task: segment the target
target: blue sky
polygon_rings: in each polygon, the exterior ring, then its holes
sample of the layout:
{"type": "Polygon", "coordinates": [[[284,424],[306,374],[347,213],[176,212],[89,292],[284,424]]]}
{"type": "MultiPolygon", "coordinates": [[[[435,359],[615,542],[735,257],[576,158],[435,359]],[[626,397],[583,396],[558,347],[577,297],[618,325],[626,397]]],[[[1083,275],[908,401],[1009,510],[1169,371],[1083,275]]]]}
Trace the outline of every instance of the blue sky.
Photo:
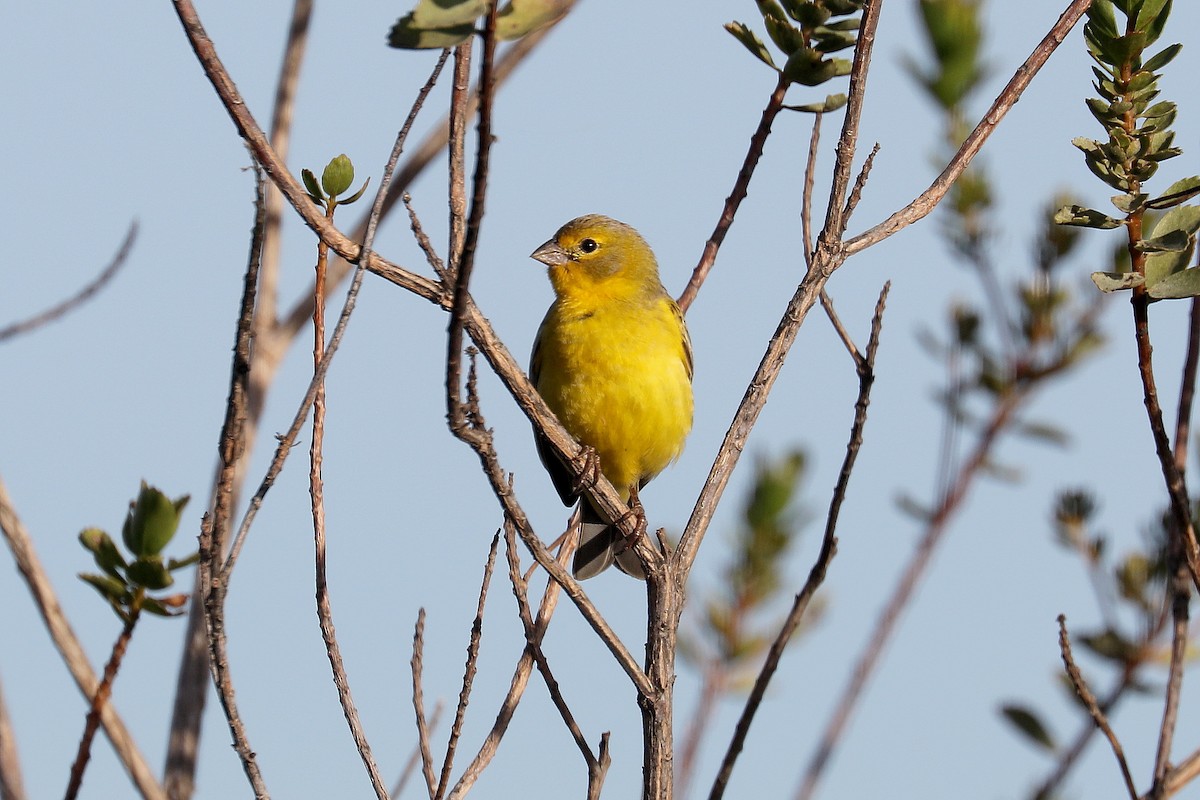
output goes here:
{"type": "MultiPolygon", "coordinates": [[[[252,209],[248,157],[190,51],[168,3],[102,5],[25,4],[7,12],[0,68],[10,122],[3,127],[8,245],[0,291],[0,324],[28,315],[79,288],[107,262],[133,218],[142,230],[127,267],[99,297],[67,319],[0,347],[0,471],[93,663],[102,664],[120,625],[77,574],[90,564],[74,537],[86,525],[116,530],[140,479],[193,497],[184,532],[196,532],[212,475],[252,209]]],[[[995,708],[1017,698],[1044,707],[1064,740],[1079,724],[1055,684],[1057,614],[1081,631],[1098,616],[1080,565],[1052,545],[1047,516],[1058,489],[1088,484],[1101,496],[1101,526],[1127,549],[1165,501],[1141,405],[1126,303],[1113,297],[1102,319],[1110,345],[1082,370],[1040,397],[1030,416],[1056,421],[1073,436],[1065,449],[1008,440],[998,457],[1021,470],[1021,483],[981,482],[954,526],[828,771],[823,797],[1020,797],[1050,765],[1004,726],[995,708]]],[[[491,189],[473,293],[512,351],[527,353],[551,289],[529,253],[568,218],[602,212],[636,225],[656,249],[668,289],[682,288],[728,193],[774,77],[720,28],[729,19],[756,20],[754,4],[583,2],[499,94],[491,189]]],[[[426,698],[454,698],[488,541],[501,520],[472,454],[445,431],[441,383],[445,316],[427,303],[370,276],[330,378],[325,470],[332,602],[353,689],[383,774],[398,775],[414,743],[407,660],[418,607],[426,607],[426,698]]],[[[978,297],[971,276],[954,265],[931,219],[850,260],[828,285],[840,313],[861,344],[880,285],[893,282],[865,444],[840,527],[841,545],[824,590],[828,608],[819,625],[788,653],[735,774],[730,796],[790,796],[847,671],[920,531],[893,503],[898,495],[930,496],[936,460],[938,366],[915,343],[918,330],[939,325],[951,300],[978,297]]],[[[239,699],[268,784],[277,797],[366,796],[370,790],[341,718],[314,616],[306,468],[298,451],[259,516],[230,591],[230,646],[239,699]]],[[[710,279],[687,317],[696,351],[696,423],[685,455],[643,494],[652,525],[681,528],[738,400],[803,269],[797,217],[810,118],[784,114],[710,279]]],[[[385,33],[406,6],[366,2],[318,6],[298,101],[291,167],[317,169],[343,151],[374,181],[433,55],[388,50],[385,33]]],[[[1082,102],[1091,73],[1076,30],[984,149],[1004,227],[995,254],[1007,281],[1024,272],[1040,208],[1064,186],[1101,207],[1109,192],[1089,175],[1069,139],[1100,132],[1082,102]]],[[[0,679],[16,727],[30,796],[52,796],[64,786],[86,711],[13,568],[0,566],[0,679]]],[[[884,7],[862,129],[863,151],[877,140],[882,148],[850,232],[864,230],[916,196],[931,180],[940,121],[900,66],[918,47],[914,2],[891,0],[884,7]]],[[[821,518],[841,460],[856,386],[852,365],[819,312],[807,320],[743,461],[801,446],[811,455],[804,505],[821,518]]],[[[560,608],[546,650],[590,741],[613,731],[609,795],[631,796],[640,780],[640,726],[631,687],[571,607],[560,608]]],[[[478,796],[582,794],[582,763],[540,684],[534,682],[478,796]]],[[[261,125],[267,125],[289,3],[201,4],[208,33],[261,125]]],[[[113,698],[152,764],[161,766],[183,622],[149,619],[137,633],[113,698]]],[[[566,517],[537,461],[527,424],[494,378],[482,378],[483,409],[524,505],[545,540],[566,517]]],[[[523,641],[507,587],[494,583],[464,751],[473,750],[504,692],[523,641]]],[[[1057,18],[1059,3],[991,2],[984,105],[1057,18]]],[[[219,710],[209,704],[197,797],[249,795],[219,710]]],[[[270,396],[251,480],[264,473],[272,433],[286,429],[308,379],[308,338],[291,353],[270,396]]],[[[1186,154],[1164,168],[1176,177],[1196,172],[1197,110],[1187,104],[1200,58],[1189,43],[1164,80],[1164,97],[1183,102],[1176,128],[1186,154]]],[[[585,587],[635,653],[644,635],[642,587],[611,573],[585,587]]],[[[698,560],[691,591],[698,597],[720,572],[750,470],[739,471],[698,560]]],[[[1114,718],[1139,782],[1150,774],[1159,702],[1133,701],[1114,718]]],[[[1166,398],[1175,396],[1185,305],[1154,307],[1155,353],[1166,398]]],[[[309,284],[314,245],[306,229],[289,217],[281,292],[285,308],[309,284]]],[[[1069,786],[1072,796],[1118,796],[1121,783],[1109,753],[1096,742],[1069,786]]],[[[410,189],[435,243],[444,241],[444,170],[440,161],[410,189]]],[[[126,797],[128,785],[106,742],[98,741],[83,796],[126,797]]],[[[402,218],[383,226],[375,247],[396,262],[427,272],[402,218]]],[[[706,787],[741,704],[721,705],[696,786],[706,787]]],[[[798,589],[818,547],[818,525],[810,525],[787,567],[798,589]]],[[[1084,292],[1109,240],[1095,232],[1075,266],[1084,292]]],[[[1200,727],[1185,688],[1178,757],[1200,744],[1200,727]]],[[[1179,3],[1165,38],[1184,41],[1200,21],[1195,5],[1179,3]]],[[[686,667],[677,682],[678,720],[688,720],[698,682],[686,667]]],[[[437,120],[448,90],[443,82],[417,128],[437,120]]],[[[826,176],[837,124],[827,125],[821,163],[826,176]]]]}

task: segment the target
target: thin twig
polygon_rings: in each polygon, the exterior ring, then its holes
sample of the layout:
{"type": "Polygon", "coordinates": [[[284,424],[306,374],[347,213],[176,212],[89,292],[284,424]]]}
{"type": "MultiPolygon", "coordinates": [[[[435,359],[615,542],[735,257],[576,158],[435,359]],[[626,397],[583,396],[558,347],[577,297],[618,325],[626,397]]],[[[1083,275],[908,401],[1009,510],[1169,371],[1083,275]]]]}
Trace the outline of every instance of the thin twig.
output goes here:
{"type": "Polygon", "coordinates": [[[930,515],[926,529],[900,579],[887,601],[874,629],[851,671],[850,676],[820,737],[818,746],[808,764],[796,800],[810,800],[861,696],[866,685],[895,629],[902,611],[906,609],[955,511],[960,507],[977,475],[990,456],[994,444],[1001,431],[1007,426],[1028,394],[1022,390],[1015,390],[999,400],[988,423],[981,433],[973,450],[961,466],[955,480],[949,485],[936,510],[930,515]]]}
{"type": "MultiPolygon", "coordinates": [[[[460,258],[450,261],[449,269],[454,278],[454,294],[447,337],[446,376],[445,381],[449,429],[456,435],[467,426],[464,405],[461,401],[461,369],[466,305],[485,206],[492,139],[492,105],[494,89],[493,65],[496,39],[497,0],[488,3],[484,26],[479,80],[480,100],[477,121],[476,157],[472,181],[472,193],[460,258]]],[[[456,96],[459,105],[465,104],[465,98],[461,93],[456,96]]],[[[453,151],[462,147],[461,141],[451,145],[453,151]]],[[[456,229],[457,222],[451,222],[452,236],[456,229]]],[[[468,50],[461,60],[470,59],[468,50]]],[[[452,187],[451,198],[455,198],[455,191],[452,187]]],[[[465,52],[461,46],[456,53],[465,52]]]]}
{"type": "MultiPolygon", "coordinates": [[[[381,800],[386,800],[388,793],[364,730],[351,691],[333,620],[327,577],[327,550],[322,471],[326,400],[324,379],[317,384],[312,406],[313,418],[309,476],[315,552],[315,595],[317,616],[340,705],[359,754],[377,797],[381,800]]],[[[313,358],[315,371],[319,369],[324,359],[324,322],[326,270],[328,247],[322,242],[318,242],[313,328],[314,334],[313,358]]],[[[329,200],[326,206],[327,217],[332,220],[335,208],[335,201],[329,200]]]]}
{"type": "Polygon", "coordinates": [[[700,259],[677,302],[681,310],[686,313],[716,260],[717,253],[733,221],[741,202],[747,195],[749,185],[756,167],[761,157],[774,120],[782,109],[784,97],[791,82],[781,73],[760,118],[759,124],[752,135],[749,147],[730,194],[726,199],[717,223],[705,246],[700,259]]]}
{"type": "Polygon", "coordinates": [[[456,270],[462,258],[466,235],[467,216],[469,211],[466,195],[465,138],[469,116],[478,110],[478,102],[471,104],[473,97],[477,102],[481,94],[472,95],[470,78],[473,47],[469,40],[455,48],[452,90],[448,122],[448,168],[449,176],[448,197],[450,217],[449,222],[449,249],[447,262],[451,271],[441,276],[448,288],[457,278],[456,270]]]}
{"type": "Polygon", "coordinates": [[[22,774],[15,730],[1,691],[0,692],[0,800],[27,800],[22,774]]]}
{"type": "Polygon", "coordinates": [[[1149,796],[1157,800],[1164,796],[1167,778],[1170,771],[1170,754],[1178,716],[1184,669],[1186,665],[1189,633],[1189,607],[1191,591],[1191,583],[1186,564],[1181,552],[1180,534],[1175,525],[1170,525],[1172,540],[1168,548],[1176,553],[1169,561],[1175,565],[1175,569],[1168,582],[1168,596],[1170,600],[1172,617],[1172,642],[1168,677],[1155,761],[1153,784],[1149,796]]]}
{"type": "Polygon", "coordinates": [[[92,743],[100,724],[100,719],[103,709],[107,706],[112,690],[112,686],[125,655],[135,627],[140,617],[140,605],[135,603],[129,610],[121,632],[114,643],[109,659],[104,668],[102,678],[90,702],[84,729],[70,773],[68,785],[64,795],[65,800],[75,800],[80,790],[87,765],[90,759],[92,743]]]}
{"type": "Polygon", "coordinates": [[[584,759],[589,775],[589,795],[591,791],[593,775],[598,775],[602,784],[603,772],[598,769],[599,761],[593,753],[566,702],[559,685],[554,678],[541,646],[542,634],[535,625],[528,602],[527,585],[521,574],[516,538],[516,527],[507,519],[504,526],[510,583],[518,606],[518,614],[524,628],[527,645],[531,650],[537,667],[543,678],[555,706],[584,759]]]}
{"type": "MultiPolygon", "coordinates": [[[[381,218],[386,218],[397,201],[402,200],[405,192],[429,164],[442,155],[449,139],[449,118],[443,118],[412,150],[405,163],[399,170],[384,200],[381,218]]],[[[507,46],[494,67],[495,86],[499,88],[546,37],[557,23],[557,19],[546,27],[521,38],[507,46]]],[[[311,292],[302,296],[292,310],[284,316],[280,323],[281,333],[293,334],[303,326],[311,315],[311,292]]],[[[337,283],[347,274],[351,262],[342,251],[338,250],[339,258],[330,263],[330,284],[337,283]]],[[[469,118],[478,108],[478,88],[467,96],[465,117],[469,118]]],[[[353,229],[349,236],[352,241],[360,241],[365,231],[365,219],[353,229]]]]}
{"type": "MultiPolygon", "coordinates": [[[[323,381],[334,354],[339,346],[354,308],[363,276],[361,266],[356,272],[328,347],[314,372],[314,376],[287,433],[279,438],[279,443],[268,471],[251,501],[222,569],[222,580],[227,582],[258,510],[281,470],[288,455],[315,399],[317,388],[323,381]]],[[[385,168],[366,224],[363,242],[358,251],[362,260],[368,261],[375,257],[371,249],[387,192],[405,142],[417,115],[437,80],[445,62],[445,55],[436,64],[429,78],[420,91],[397,137],[385,168]]]]}
{"type": "Polygon", "coordinates": [[[771,646],[746,703],[709,795],[709,800],[717,800],[724,796],[732,771],[769,683],[776,671],[786,647],[802,619],[813,596],[824,580],[829,565],[837,552],[836,527],[854,465],[863,442],[863,436],[874,378],[874,366],[882,330],[882,322],[886,299],[890,286],[890,282],[883,287],[875,308],[866,353],[856,364],[859,380],[859,390],[855,405],[855,414],[842,466],[833,492],[820,551],[803,588],[795,597],[793,606],[771,646]]]}
{"type": "Polygon", "coordinates": [[[15,322],[0,328],[0,343],[19,335],[31,332],[61,318],[88,301],[108,283],[125,264],[130,253],[138,231],[138,224],[135,220],[130,226],[116,254],[100,274],[74,295],[63,301],[26,319],[15,322]]]}
{"type": "Polygon", "coordinates": [[[808,155],[805,168],[801,200],[801,222],[802,238],[806,271],[811,270],[813,257],[812,216],[813,212],[812,200],[820,138],[821,123],[824,115],[822,111],[814,114],[812,130],[810,136],[808,155]]]}
{"type": "MultiPolygon", "coordinates": [[[[392,798],[401,796],[416,768],[422,763],[420,747],[418,743],[414,747],[409,759],[397,780],[393,786],[391,792],[392,798]]],[[[430,732],[435,731],[445,707],[443,701],[439,699],[435,704],[433,712],[429,717],[427,725],[430,732]]]]}
{"type": "Polygon", "coordinates": [[[200,559],[197,569],[197,586],[201,593],[208,652],[208,666],[230,729],[230,734],[256,798],[268,798],[267,789],[238,710],[228,662],[227,641],[224,621],[228,576],[222,574],[221,564],[228,540],[234,509],[234,486],[247,450],[246,427],[249,382],[252,371],[254,321],[265,221],[265,183],[260,172],[256,170],[255,218],[235,335],[234,355],[231,364],[230,388],[219,438],[219,465],[213,493],[212,511],[204,516],[200,534],[200,559]]]}
{"type": "Polygon", "coordinates": [[[929,214],[950,189],[980,150],[995,128],[1016,103],[1027,86],[1091,4],[1091,0],[1072,0],[1055,24],[1015,73],[945,168],[929,187],[910,203],[877,225],[845,242],[844,251],[847,257],[880,242],[929,214]]]}
{"type": "Polygon", "coordinates": [[[413,654],[410,662],[412,677],[412,697],[415,713],[418,736],[418,745],[421,757],[422,771],[427,785],[428,795],[432,800],[435,796],[436,788],[432,754],[430,746],[430,729],[425,716],[422,676],[423,670],[423,636],[425,620],[425,611],[422,607],[419,611],[414,633],[413,654]]]}
{"type": "MultiPolygon", "coordinates": [[[[54,589],[35,551],[31,537],[21,521],[7,491],[4,481],[0,477],[0,528],[24,581],[54,643],[77,686],[87,699],[94,697],[99,682],[57,599],[54,589]]],[[[121,719],[110,704],[105,704],[101,714],[101,722],[116,754],[142,796],[148,800],[165,800],[166,795],[121,719]]]]}
{"type": "Polygon", "coordinates": [[[459,698],[447,743],[447,747],[437,788],[434,798],[438,800],[444,797],[448,788],[454,760],[464,723],[474,679],[477,672],[479,653],[481,643],[483,618],[486,600],[493,572],[500,535],[498,530],[492,540],[489,551],[477,604],[476,614],[472,624],[464,675],[460,689],[459,698]]]}
{"type": "Polygon", "coordinates": [[[1181,475],[1185,475],[1190,437],[1191,422],[1198,368],[1200,364],[1200,297],[1193,297],[1190,310],[1187,349],[1181,382],[1174,441],[1174,455],[1176,467],[1181,475]]]}
{"type": "MultiPolygon", "coordinates": [[[[509,690],[501,704],[492,728],[481,744],[477,753],[449,795],[449,800],[460,800],[466,795],[495,755],[527,686],[534,664],[533,649],[528,641],[515,667],[509,690]]],[[[534,624],[534,636],[539,642],[544,635],[556,607],[562,585],[552,579],[548,579],[534,624]]],[[[572,553],[572,547],[563,547],[557,557],[559,566],[564,569],[572,553]]],[[[515,530],[515,526],[509,521],[508,526],[515,530]]],[[[602,751],[601,760],[605,757],[602,751]]]]}
{"type": "MultiPolygon", "coordinates": [[[[334,626],[326,576],[326,556],[323,493],[321,470],[325,407],[324,378],[322,374],[313,397],[313,437],[311,445],[310,489],[313,510],[316,577],[316,594],[318,618],[340,703],[362,761],[379,800],[385,800],[389,795],[373,755],[350,691],[349,683],[334,626]]],[[[430,77],[420,92],[398,134],[384,172],[368,221],[362,251],[364,258],[369,256],[387,188],[412,125],[445,64],[447,54],[443,52],[430,77]]],[[[326,272],[328,245],[319,239],[314,304],[314,372],[319,373],[328,356],[324,351],[324,320],[326,272]]],[[[359,265],[330,346],[331,351],[340,340],[351,312],[364,272],[359,265]]],[[[332,222],[335,205],[332,201],[327,204],[326,216],[332,222]]]]}
{"type": "Polygon", "coordinates": [[[1200,750],[1196,750],[1169,772],[1167,778],[1162,796],[1165,798],[1170,797],[1177,793],[1200,775],[1200,750]]]}
{"type": "Polygon", "coordinates": [[[1062,659],[1067,673],[1078,696],[1090,713],[1096,725],[1108,739],[1121,771],[1131,800],[1138,800],[1138,794],[1122,748],[1106,717],[1089,688],[1073,658],[1065,616],[1060,614],[1057,618],[1059,626],[1059,642],[1062,659]]]}
{"type": "Polygon", "coordinates": [[[714,513],[743,450],[746,441],[762,410],[800,328],[831,274],[845,261],[836,243],[841,237],[845,219],[841,216],[862,110],[862,99],[878,21],[880,0],[875,0],[865,7],[854,55],[846,114],[838,147],[834,178],[830,193],[826,224],[818,238],[818,244],[812,258],[812,265],[792,296],[727,431],[678,545],[670,558],[677,564],[681,580],[685,580],[714,513]]]}
{"type": "MultiPolygon", "coordinates": [[[[245,457],[239,461],[230,485],[231,507],[238,507],[247,472],[247,467],[270,386],[287,349],[288,340],[278,334],[276,317],[281,256],[283,196],[273,184],[266,188],[264,227],[253,329],[255,348],[255,366],[247,386],[246,415],[241,432],[245,457]]],[[[200,735],[209,682],[208,652],[200,586],[194,588],[178,675],[164,773],[164,785],[172,800],[189,800],[194,791],[200,735]]],[[[276,88],[270,139],[281,159],[287,158],[295,106],[295,97],[312,14],[313,0],[295,0],[276,88]]],[[[212,492],[216,493],[218,479],[214,474],[212,492]]]]}

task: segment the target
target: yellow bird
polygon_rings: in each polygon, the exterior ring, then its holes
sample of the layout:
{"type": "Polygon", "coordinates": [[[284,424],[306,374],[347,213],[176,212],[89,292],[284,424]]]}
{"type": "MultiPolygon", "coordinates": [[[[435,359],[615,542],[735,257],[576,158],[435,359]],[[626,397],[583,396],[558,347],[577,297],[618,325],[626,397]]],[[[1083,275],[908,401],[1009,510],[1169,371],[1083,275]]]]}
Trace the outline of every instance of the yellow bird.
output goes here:
{"type": "MultiPolygon", "coordinates": [[[[692,349],[680,309],[661,284],[653,251],[636,229],[602,215],[586,215],[570,221],[530,256],[546,265],[556,297],[539,328],[533,348],[530,373],[532,381],[560,422],[581,444],[595,450],[600,469],[625,501],[680,455],[693,420],[692,349]]],[[[641,564],[620,533],[583,498],[581,502],[583,530],[572,568],[576,578],[585,579],[602,572],[615,562],[624,573],[645,579],[641,564]]],[[[572,505],[580,495],[574,478],[539,436],[538,451],[564,504],[572,505]]]]}

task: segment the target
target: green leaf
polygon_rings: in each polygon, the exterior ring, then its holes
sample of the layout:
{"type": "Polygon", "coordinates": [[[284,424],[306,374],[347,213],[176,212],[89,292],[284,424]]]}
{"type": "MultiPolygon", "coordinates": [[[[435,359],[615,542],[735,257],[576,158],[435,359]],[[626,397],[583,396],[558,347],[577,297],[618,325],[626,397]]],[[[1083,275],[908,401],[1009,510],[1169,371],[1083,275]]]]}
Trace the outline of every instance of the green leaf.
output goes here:
{"type": "Polygon", "coordinates": [[[416,25],[427,30],[440,29],[461,25],[470,25],[487,11],[489,0],[420,0],[412,13],[416,25]]]}
{"type": "Polygon", "coordinates": [[[105,599],[116,607],[123,605],[129,598],[129,590],[125,583],[110,576],[87,573],[82,573],[77,577],[95,588],[105,599]]]}
{"type": "Polygon", "coordinates": [[[142,599],[142,610],[153,615],[165,617],[173,617],[182,616],[185,612],[169,608],[162,602],[155,598],[147,596],[142,599]]]}
{"type": "Polygon", "coordinates": [[[1179,231],[1190,237],[1195,235],[1200,229],[1200,206],[1177,206],[1164,214],[1155,224],[1152,233],[1152,237],[1161,237],[1173,231],[1179,231]]]}
{"type": "Polygon", "coordinates": [[[1200,176],[1192,176],[1174,182],[1162,195],[1147,202],[1147,207],[1154,209],[1170,208],[1185,202],[1200,193],[1200,176]]]}
{"type": "Polygon", "coordinates": [[[338,199],[338,205],[349,205],[359,200],[367,188],[371,179],[369,177],[359,189],[352,195],[344,199],[338,199]]]}
{"type": "Polygon", "coordinates": [[[1090,29],[1097,35],[1107,38],[1118,36],[1118,29],[1112,7],[1109,3],[1101,2],[1093,2],[1087,11],[1088,22],[1086,28],[1090,29]]]}
{"type": "Polygon", "coordinates": [[[1051,423],[1039,422],[1022,422],[1015,428],[1015,432],[1029,438],[1038,440],[1044,443],[1060,446],[1066,446],[1070,440],[1068,434],[1060,428],[1051,423]]]}
{"type": "Polygon", "coordinates": [[[864,0],[824,0],[823,5],[826,8],[834,15],[842,16],[850,14],[857,13],[863,9],[864,4],[864,0]]]}
{"type": "Polygon", "coordinates": [[[1145,278],[1137,273],[1129,272],[1093,272],[1090,277],[1097,288],[1106,293],[1129,289],[1141,285],[1145,282],[1145,278]]]}
{"type": "Polygon", "coordinates": [[[1146,33],[1145,47],[1151,45],[1160,37],[1169,16],[1172,0],[1144,0],[1137,17],[1139,29],[1144,26],[1146,33]]]}
{"type": "Polygon", "coordinates": [[[1072,204],[1061,209],[1054,214],[1053,221],[1057,224],[1102,229],[1111,229],[1121,226],[1123,222],[1108,216],[1099,211],[1072,204]]]}
{"type": "Polygon", "coordinates": [[[1134,553],[1126,558],[1116,569],[1116,576],[1121,596],[1126,599],[1136,602],[1144,602],[1146,590],[1153,571],[1153,564],[1144,554],[1134,553]]]}
{"type": "Polygon", "coordinates": [[[823,59],[818,52],[807,49],[797,51],[790,56],[783,70],[784,75],[793,82],[808,86],[815,86],[837,77],[848,75],[853,63],[846,59],[823,59]]]}
{"type": "Polygon", "coordinates": [[[755,33],[743,23],[735,21],[725,24],[724,28],[740,42],[756,57],[772,68],[778,71],[769,51],[755,33]]]}
{"type": "Polygon", "coordinates": [[[1101,634],[1095,635],[1085,635],[1077,638],[1088,649],[1100,657],[1122,664],[1132,663],[1139,655],[1139,647],[1125,638],[1115,630],[1109,629],[1101,634]]]}
{"type": "Polygon", "coordinates": [[[1170,275],[1181,273],[1188,268],[1191,260],[1192,247],[1182,251],[1169,251],[1153,253],[1146,258],[1145,267],[1146,282],[1147,286],[1158,285],[1170,275]]]}
{"type": "Polygon", "coordinates": [[[1179,271],[1169,275],[1148,287],[1148,294],[1155,299],[1176,299],[1200,296],[1200,269],[1192,268],[1179,271]]]}
{"type": "Polygon", "coordinates": [[[168,559],[167,564],[167,569],[172,572],[198,563],[200,556],[199,550],[181,559],[168,559]]]}
{"type": "Polygon", "coordinates": [[[846,105],[848,99],[846,95],[842,93],[827,95],[825,101],[821,102],[799,105],[789,105],[784,107],[794,111],[812,113],[828,113],[839,109],[846,105]]]}
{"type": "Polygon", "coordinates": [[[503,41],[514,40],[547,26],[565,14],[572,4],[572,0],[511,0],[511,2],[499,11],[496,26],[496,37],[503,41]]]}
{"type": "Polygon", "coordinates": [[[139,586],[152,590],[159,590],[170,586],[175,582],[167,568],[158,557],[150,557],[148,558],[140,558],[128,566],[127,573],[130,581],[139,586]]]}
{"type": "Polygon", "coordinates": [[[427,28],[419,25],[411,13],[398,19],[389,31],[388,46],[399,49],[442,49],[456,46],[468,40],[475,31],[474,23],[449,26],[442,28],[427,28]]]}
{"type": "Polygon", "coordinates": [[[1001,711],[1004,717],[1022,734],[1032,742],[1046,750],[1053,752],[1057,749],[1057,745],[1046,727],[1035,712],[1025,707],[1012,704],[1002,706],[1001,711]]]}
{"type": "Polygon", "coordinates": [[[351,160],[344,154],[340,154],[332,159],[324,169],[321,180],[322,187],[326,194],[332,197],[342,194],[348,189],[353,182],[354,176],[354,170],[351,160]]]}
{"type": "Polygon", "coordinates": [[[1186,250],[1190,243],[1190,237],[1184,232],[1177,230],[1172,230],[1163,235],[1140,241],[1136,245],[1141,252],[1180,252],[1186,250]]]}
{"type": "Polygon", "coordinates": [[[321,190],[312,171],[307,169],[302,169],[301,176],[309,196],[315,203],[320,204],[324,201],[324,195],[321,190]]]}
{"type": "Polygon", "coordinates": [[[127,518],[123,533],[126,547],[136,556],[154,556],[161,552],[174,535],[178,527],[182,511],[190,497],[185,495],[172,502],[164,493],[142,481],[139,495],[127,518]]]}
{"type": "Polygon", "coordinates": [[[89,528],[80,533],[79,538],[84,547],[93,553],[94,560],[97,566],[109,575],[118,580],[124,580],[119,570],[126,567],[126,562],[111,538],[105,531],[95,528],[89,528]]]}
{"type": "Polygon", "coordinates": [[[764,15],[764,21],[769,37],[784,54],[790,55],[808,45],[805,37],[800,30],[794,27],[783,17],[778,17],[771,15],[764,15]]]}
{"type": "Polygon", "coordinates": [[[1147,71],[1154,72],[1160,70],[1174,59],[1182,49],[1182,44],[1177,43],[1168,46],[1158,53],[1153,56],[1144,63],[1142,68],[1147,71]]]}
{"type": "Polygon", "coordinates": [[[1115,195],[1110,198],[1114,206],[1124,213],[1129,214],[1141,209],[1146,203],[1147,197],[1145,193],[1122,194],[1115,195]]]}

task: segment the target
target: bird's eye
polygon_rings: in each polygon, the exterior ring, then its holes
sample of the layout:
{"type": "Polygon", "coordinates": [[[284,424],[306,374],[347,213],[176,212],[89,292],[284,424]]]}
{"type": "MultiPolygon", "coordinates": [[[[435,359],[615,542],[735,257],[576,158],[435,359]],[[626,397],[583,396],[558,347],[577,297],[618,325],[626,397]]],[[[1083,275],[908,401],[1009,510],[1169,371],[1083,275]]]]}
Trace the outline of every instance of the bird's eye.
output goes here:
{"type": "Polygon", "coordinates": [[[582,252],[586,254],[595,252],[599,247],[598,243],[593,238],[585,238],[579,243],[579,247],[582,252]]]}

